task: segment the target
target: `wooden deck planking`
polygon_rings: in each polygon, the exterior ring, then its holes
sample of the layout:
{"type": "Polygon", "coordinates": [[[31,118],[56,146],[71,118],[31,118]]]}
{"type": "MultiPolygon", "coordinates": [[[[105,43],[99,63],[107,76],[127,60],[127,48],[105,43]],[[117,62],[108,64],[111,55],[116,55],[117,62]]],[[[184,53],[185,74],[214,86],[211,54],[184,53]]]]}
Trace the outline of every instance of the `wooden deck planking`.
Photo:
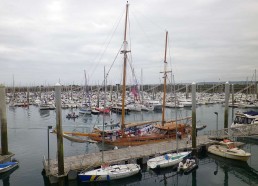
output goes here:
{"type": "MultiPolygon", "coordinates": [[[[174,139],[173,141],[161,142],[162,143],[149,144],[138,146],[123,148],[115,150],[104,151],[104,163],[114,164],[127,161],[134,161],[141,158],[148,158],[155,155],[160,154],[164,154],[169,152],[176,151],[176,142],[174,139]]],[[[93,153],[74,156],[64,157],[64,163],[65,175],[67,175],[69,171],[75,171],[79,172],[79,171],[97,167],[102,164],[101,157],[102,159],[102,152],[96,152],[98,153],[93,153]]],[[[57,160],[50,160],[50,167],[49,171],[45,171],[47,176],[57,176],[58,170],[57,160]]],[[[183,139],[178,141],[178,150],[189,149],[189,151],[192,147],[191,142],[187,145],[187,139],[183,139]]],[[[213,141],[208,139],[208,136],[197,136],[197,146],[204,145],[209,143],[213,143],[213,141]]],[[[44,159],[43,164],[45,170],[48,170],[48,161],[44,159]]]]}

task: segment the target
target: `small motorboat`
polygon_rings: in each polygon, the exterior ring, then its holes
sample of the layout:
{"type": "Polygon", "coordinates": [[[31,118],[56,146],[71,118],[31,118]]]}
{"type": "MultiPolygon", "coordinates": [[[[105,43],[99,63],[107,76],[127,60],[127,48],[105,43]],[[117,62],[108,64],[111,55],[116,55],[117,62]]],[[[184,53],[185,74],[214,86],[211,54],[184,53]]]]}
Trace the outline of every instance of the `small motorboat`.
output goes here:
{"type": "Polygon", "coordinates": [[[98,107],[94,109],[100,112],[100,113],[109,114],[110,113],[110,109],[108,108],[101,107],[98,107]]]}
{"type": "Polygon", "coordinates": [[[15,159],[13,159],[13,160],[8,162],[0,163],[0,173],[4,173],[12,169],[13,169],[18,166],[19,162],[15,159]]]}
{"type": "Polygon", "coordinates": [[[99,111],[95,109],[94,109],[90,111],[92,112],[91,113],[94,115],[96,115],[100,114],[100,111],[99,111]]]}
{"type": "Polygon", "coordinates": [[[247,161],[250,157],[251,155],[252,154],[244,151],[244,150],[237,148],[234,142],[227,139],[223,139],[225,140],[219,142],[219,144],[212,145],[208,148],[208,152],[219,156],[231,159],[243,161],[247,161]]]}
{"type": "Polygon", "coordinates": [[[185,162],[181,161],[178,166],[178,170],[176,171],[180,172],[183,172],[184,174],[188,174],[195,169],[198,168],[198,160],[195,158],[189,158],[191,159],[186,159],[185,162]]]}
{"type": "Polygon", "coordinates": [[[258,124],[258,113],[257,111],[253,111],[243,112],[243,113],[238,111],[235,115],[236,115],[234,121],[231,125],[231,129],[232,128],[240,126],[247,126],[251,124],[258,124]]]}
{"type": "Polygon", "coordinates": [[[103,181],[107,181],[119,179],[124,178],[135,175],[135,174],[139,173],[141,169],[139,165],[137,164],[124,164],[120,165],[104,166],[100,167],[102,168],[92,170],[90,171],[82,172],[78,174],[79,177],[82,182],[90,182],[103,181]]]}
{"type": "Polygon", "coordinates": [[[80,116],[74,113],[68,113],[66,117],[66,118],[70,119],[77,118],[80,116]]]}

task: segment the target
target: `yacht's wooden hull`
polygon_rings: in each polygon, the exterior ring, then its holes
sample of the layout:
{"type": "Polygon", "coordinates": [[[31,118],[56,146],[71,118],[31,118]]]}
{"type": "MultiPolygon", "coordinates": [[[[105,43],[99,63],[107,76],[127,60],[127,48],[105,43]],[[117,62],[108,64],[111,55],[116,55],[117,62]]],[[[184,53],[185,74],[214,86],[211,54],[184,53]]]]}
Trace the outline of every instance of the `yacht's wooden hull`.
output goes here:
{"type": "MultiPolygon", "coordinates": [[[[104,142],[105,146],[113,147],[118,146],[116,147],[121,147],[136,146],[140,145],[156,143],[166,141],[168,141],[172,139],[176,139],[176,128],[174,123],[166,123],[163,127],[161,124],[155,125],[156,130],[161,131],[160,133],[156,132],[150,132],[143,135],[127,135],[121,136],[121,132],[120,130],[114,131],[112,131],[117,133],[118,134],[108,133],[110,134],[105,134],[104,142]],[[163,134],[162,132],[166,132],[167,133],[163,134]]],[[[99,143],[102,143],[103,138],[102,137],[102,131],[95,130],[95,131],[91,133],[69,132],[64,132],[64,134],[67,134],[75,136],[86,136],[90,138],[90,139],[99,143]]],[[[185,137],[186,135],[185,131],[186,127],[186,125],[182,124],[178,124],[177,129],[177,130],[181,132],[181,137],[185,137]]]]}

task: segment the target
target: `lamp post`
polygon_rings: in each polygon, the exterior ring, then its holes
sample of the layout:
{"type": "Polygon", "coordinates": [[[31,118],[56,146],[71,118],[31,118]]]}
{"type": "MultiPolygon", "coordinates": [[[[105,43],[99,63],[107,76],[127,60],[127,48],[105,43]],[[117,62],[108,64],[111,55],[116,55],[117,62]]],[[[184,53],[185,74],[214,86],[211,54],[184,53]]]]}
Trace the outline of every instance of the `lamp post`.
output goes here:
{"type": "Polygon", "coordinates": [[[216,128],[217,138],[218,136],[218,112],[214,112],[215,115],[216,113],[216,128]]]}
{"type": "Polygon", "coordinates": [[[49,146],[49,130],[52,129],[52,126],[48,126],[47,134],[48,136],[48,172],[50,169],[50,163],[49,159],[50,155],[49,146]]]}

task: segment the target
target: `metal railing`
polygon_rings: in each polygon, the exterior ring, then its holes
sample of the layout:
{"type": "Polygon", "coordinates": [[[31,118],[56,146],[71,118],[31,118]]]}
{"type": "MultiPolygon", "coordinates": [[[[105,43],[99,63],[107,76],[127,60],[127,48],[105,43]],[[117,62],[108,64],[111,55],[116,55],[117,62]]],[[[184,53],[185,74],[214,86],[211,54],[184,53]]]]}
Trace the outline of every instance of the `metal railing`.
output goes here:
{"type": "Polygon", "coordinates": [[[258,135],[258,124],[245,124],[247,125],[230,128],[227,128],[216,131],[217,130],[205,131],[204,134],[206,135],[214,137],[246,137],[251,136],[258,135]]]}

